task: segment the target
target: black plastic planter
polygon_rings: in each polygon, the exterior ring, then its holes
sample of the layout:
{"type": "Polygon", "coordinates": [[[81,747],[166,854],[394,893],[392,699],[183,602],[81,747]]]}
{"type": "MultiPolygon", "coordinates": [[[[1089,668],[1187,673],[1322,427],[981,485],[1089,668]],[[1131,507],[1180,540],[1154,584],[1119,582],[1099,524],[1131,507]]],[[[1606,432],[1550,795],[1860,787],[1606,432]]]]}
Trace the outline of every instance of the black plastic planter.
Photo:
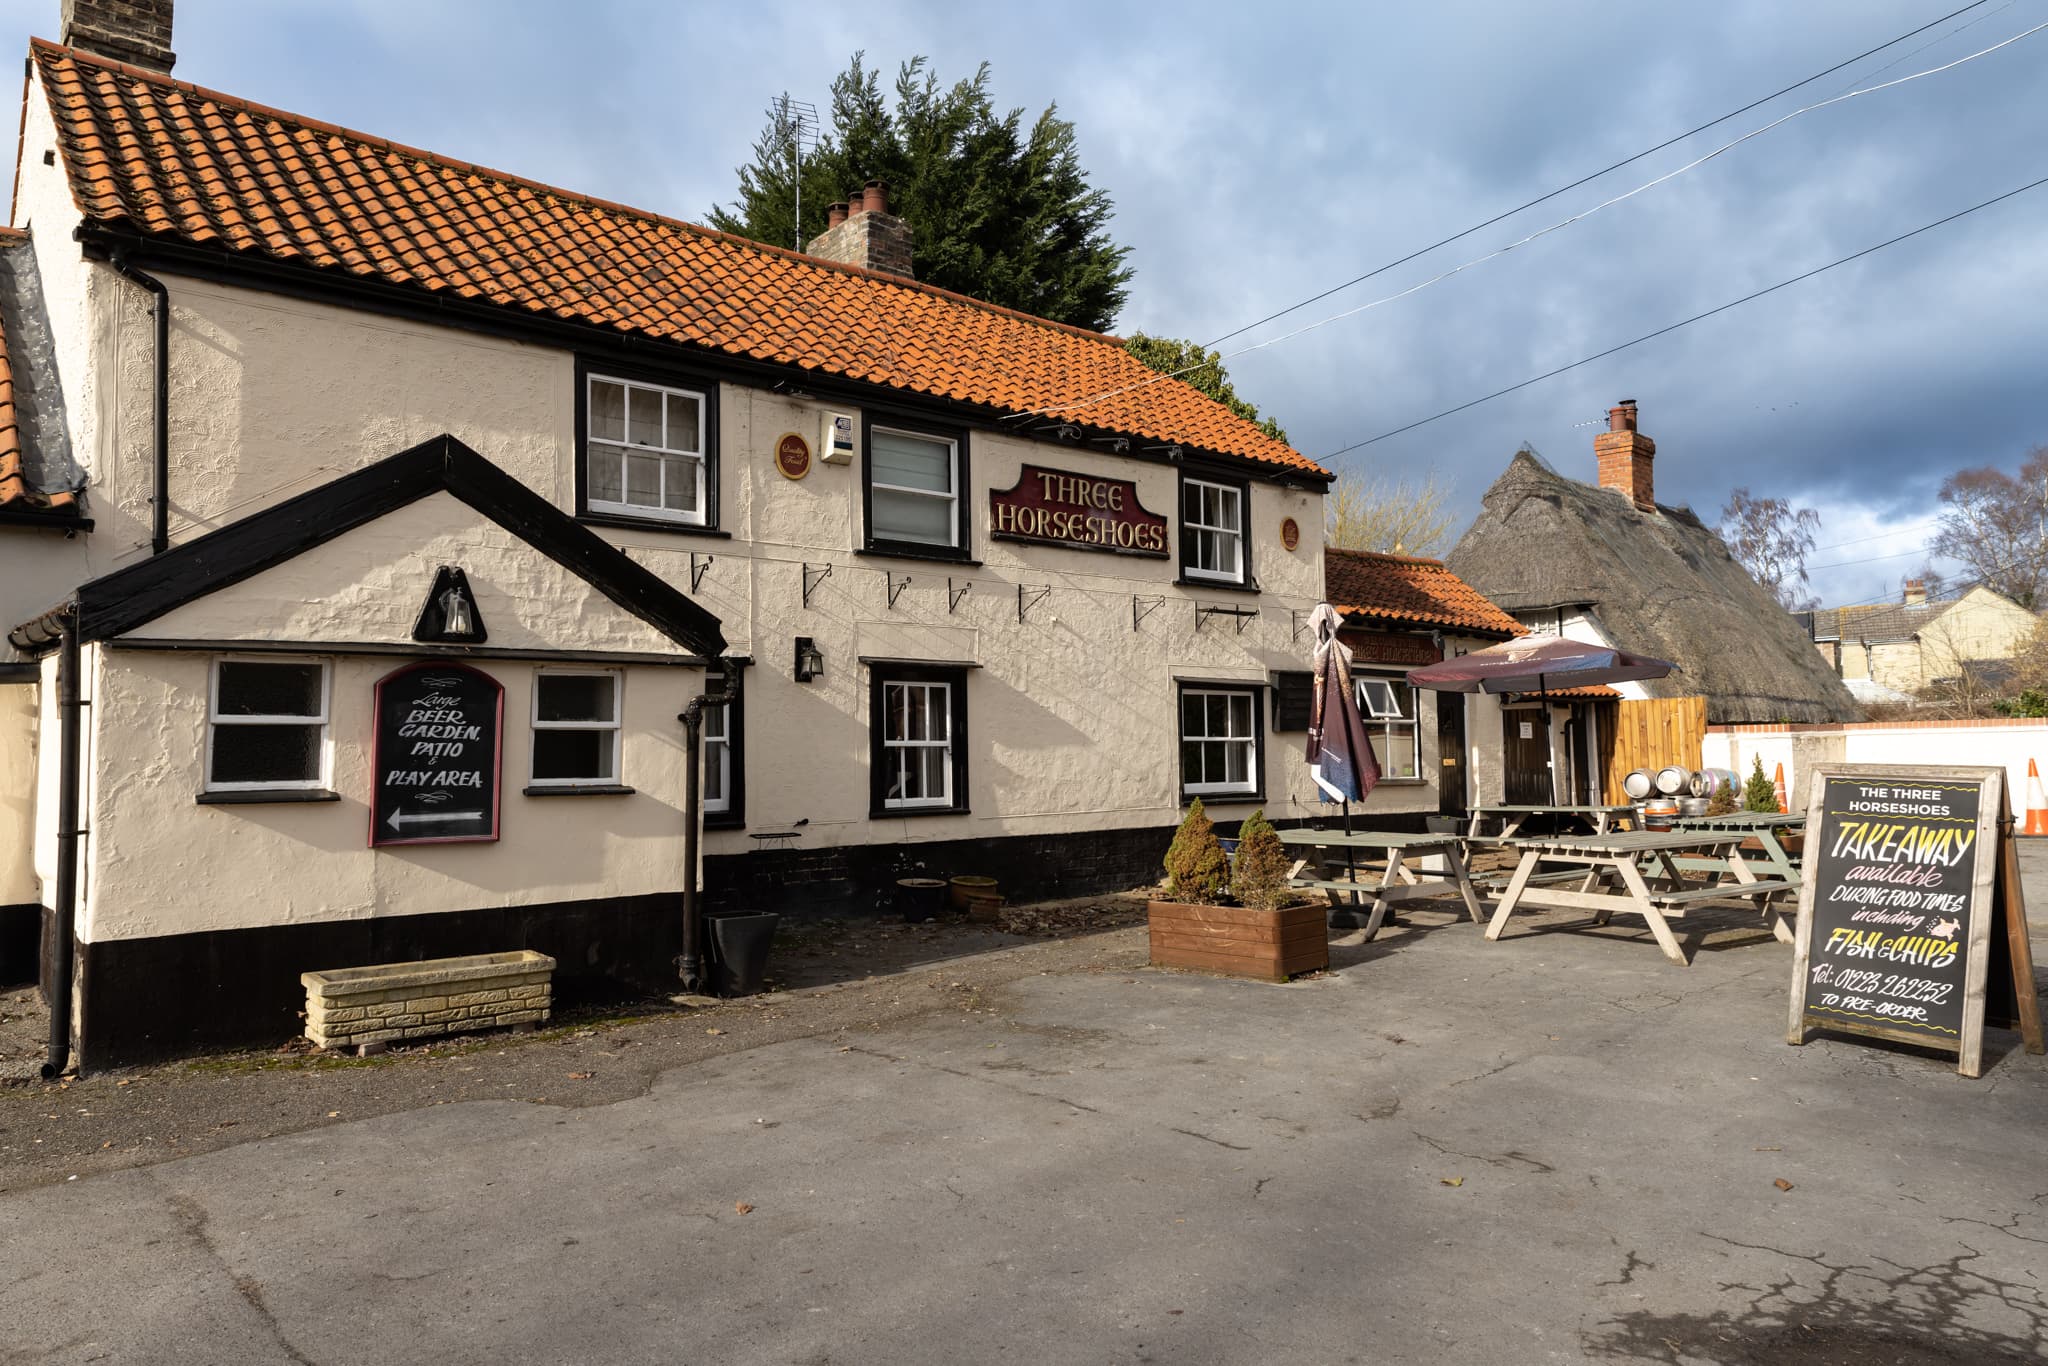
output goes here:
{"type": "Polygon", "coordinates": [[[710,940],[713,986],[719,996],[740,997],[758,993],[762,988],[769,954],[779,915],[771,912],[733,910],[707,912],[706,919],[710,940]]]}
{"type": "Polygon", "coordinates": [[[905,878],[897,880],[895,904],[898,911],[907,923],[927,922],[937,918],[945,904],[948,886],[944,880],[929,878],[905,878]]]}

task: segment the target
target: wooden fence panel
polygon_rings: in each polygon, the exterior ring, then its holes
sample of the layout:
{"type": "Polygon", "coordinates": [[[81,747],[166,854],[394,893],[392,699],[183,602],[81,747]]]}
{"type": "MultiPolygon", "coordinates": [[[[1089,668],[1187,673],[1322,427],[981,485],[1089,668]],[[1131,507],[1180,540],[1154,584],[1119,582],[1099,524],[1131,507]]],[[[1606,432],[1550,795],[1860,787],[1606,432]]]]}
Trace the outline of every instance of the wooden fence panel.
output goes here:
{"type": "Polygon", "coordinates": [[[1602,720],[1607,723],[1601,738],[1603,785],[1606,801],[1617,804],[1629,801],[1621,782],[1630,771],[1640,768],[1654,770],[1671,764],[1696,769],[1703,767],[1703,744],[1706,731],[1706,705],[1703,696],[1661,699],[1623,700],[1610,709],[1603,709],[1602,720]]]}

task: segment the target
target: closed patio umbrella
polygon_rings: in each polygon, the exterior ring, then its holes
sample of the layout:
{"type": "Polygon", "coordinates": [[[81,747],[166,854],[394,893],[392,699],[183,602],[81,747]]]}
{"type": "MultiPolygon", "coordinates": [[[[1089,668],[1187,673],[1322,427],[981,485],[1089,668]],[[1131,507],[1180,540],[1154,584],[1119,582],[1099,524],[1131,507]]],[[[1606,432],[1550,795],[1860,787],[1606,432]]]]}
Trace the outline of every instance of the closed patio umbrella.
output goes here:
{"type": "Polygon", "coordinates": [[[1634,655],[1614,647],[1555,637],[1524,638],[1504,642],[1409,672],[1408,679],[1412,685],[1437,691],[1486,694],[1547,692],[1550,687],[1568,688],[1663,678],[1676,669],[1669,661],[1634,655]]]}
{"type": "Polygon", "coordinates": [[[1344,802],[1347,833],[1349,801],[1365,799],[1382,775],[1363,725],[1351,674],[1351,651],[1338,641],[1339,614],[1326,602],[1313,610],[1309,623],[1315,639],[1313,699],[1306,754],[1313,778],[1326,802],[1344,802]]]}

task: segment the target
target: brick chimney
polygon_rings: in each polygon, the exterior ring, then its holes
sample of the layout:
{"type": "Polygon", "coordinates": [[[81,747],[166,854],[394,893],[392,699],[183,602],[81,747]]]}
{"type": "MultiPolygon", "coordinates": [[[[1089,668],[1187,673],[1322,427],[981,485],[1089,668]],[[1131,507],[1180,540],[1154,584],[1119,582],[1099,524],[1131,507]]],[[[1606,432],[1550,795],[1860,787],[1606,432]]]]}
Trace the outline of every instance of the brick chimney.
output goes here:
{"type": "Polygon", "coordinates": [[[823,259],[912,278],[912,235],[909,225],[888,211],[887,186],[877,179],[853,194],[847,203],[828,206],[828,229],[808,244],[807,252],[823,259]]]}
{"type": "Polygon", "coordinates": [[[1923,605],[1927,600],[1927,589],[1925,581],[1920,579],[1906,579],[1903,584],[1902,600],[1904,605],[1910,606],[1923,605]]]}
{"type": "Polygon", "coordinates": [[[176,58],[171,48],[174,0],[61,0],[60,33],[62,44],[129,64],[166,73],[172,71],[176,58]]]}
{"type": "Polygon", "coordinates": [[[1594,443],[1600,488],[1617,491],[1630,499],[1645,512],[1655,512],[1652,467],[1656,444],[1637,430],[1637,405],[1634,399],[1623,399],[1609,411],[1610,430],[1596,435],[1594,443]]]}

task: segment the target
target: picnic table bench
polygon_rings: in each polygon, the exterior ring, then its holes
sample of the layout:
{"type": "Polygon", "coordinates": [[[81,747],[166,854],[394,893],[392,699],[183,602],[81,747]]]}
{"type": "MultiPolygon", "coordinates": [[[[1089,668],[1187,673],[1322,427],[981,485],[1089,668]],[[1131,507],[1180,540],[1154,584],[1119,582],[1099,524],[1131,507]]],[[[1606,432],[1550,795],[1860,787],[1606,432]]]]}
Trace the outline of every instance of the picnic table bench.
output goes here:
{"type": "Polygon", "coordinates": [[[1471,808],[1467,840],[1494,842],[1515,838],[1523,825],[1533,816],[1557,817],[1585,827],[1595,834],[1604,834],[1623,822],[1633,827],[1636,822],[1635,808],[1629,805],[1596,805],[1490,804],[1471,808]],[[1490,837],[1482,835],[1482,825],[1489,817],[1500,817],[1503,826],[1498,835],[1490,837]]]}
{"type": "Polygon", "coordinates": [[[1683,967],[1688,961],[1668,922],[1701,904],[1748,902],[1771,921],[1774,937],[1789,944],[1793,936],[1775,902],[1800,888],[1798,877],[1760,877],[1738,850],[1747,833],[1690,830],[1666,832],[1612,832],[1602,835],[1536,837],[1516,840],[1522,855],[1486,931],[1486,939],[1499,940],[1514,912],[1527,906],[1586,908],[1595,912],[1593,924],[1604,925],[1619,911],[1642,916],[1665,956],[1683,967]],[[1704,864],[1712,880],[1688,879],[1680,861],[1704,864]],[[1544,885],[1582,878],[1578,890],[1544,885]],[[1545,863],[1569,865],[1560,878],[1545,863]]]}
{"type": "Polygon", "coordinates": [[[1300,855],[1290,870],[1290,886],[1325,891],[1332,907],[1328,914],[1332,926],[1356,924],[1355,902],[1366,896],[1373,898],[1364,923],[1366,941],[1376,936],[1392,906],[1406,900],[1457,893],[1475,924],[1483,919],[1457,835],[1401,832],[1350,832],[1296,829],[1277,832],[1283,844],[1300,855]],[[1379,864],[1377,883],[1329,876],[1334,868],[1371,873],[1374,869],[1356,867],[1362,853],[1367,864],[1379,864]],[[1425,869],[1420,874],[1406,865],[1410,854],[1441,859],[1442,871],[1425,869]],[[1352,905],[1340,900],[1340,894],[1350,894],[1352,905]]]}

